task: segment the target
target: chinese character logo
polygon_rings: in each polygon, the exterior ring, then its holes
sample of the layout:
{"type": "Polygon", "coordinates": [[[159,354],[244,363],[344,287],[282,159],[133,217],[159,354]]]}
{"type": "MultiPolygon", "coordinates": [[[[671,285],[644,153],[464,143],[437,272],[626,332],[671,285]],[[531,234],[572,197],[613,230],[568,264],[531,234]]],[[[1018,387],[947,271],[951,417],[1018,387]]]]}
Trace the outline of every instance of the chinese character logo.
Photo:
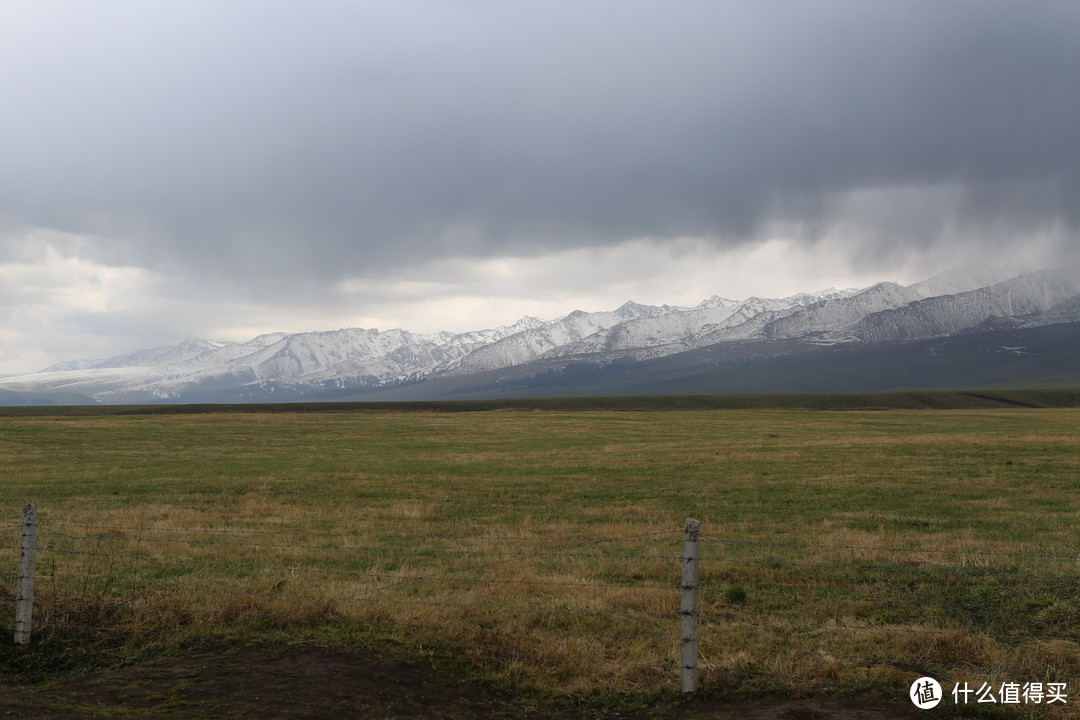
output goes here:
{"type": "Polygon", "coordinates": [[[939,683],[934,679],[930,677],[922,677],[915,681],[911,686],[909,694],[913,703],[920,709],[930,709],[935,707],[941,702],[942,696],[942,689],[939,683]]]}

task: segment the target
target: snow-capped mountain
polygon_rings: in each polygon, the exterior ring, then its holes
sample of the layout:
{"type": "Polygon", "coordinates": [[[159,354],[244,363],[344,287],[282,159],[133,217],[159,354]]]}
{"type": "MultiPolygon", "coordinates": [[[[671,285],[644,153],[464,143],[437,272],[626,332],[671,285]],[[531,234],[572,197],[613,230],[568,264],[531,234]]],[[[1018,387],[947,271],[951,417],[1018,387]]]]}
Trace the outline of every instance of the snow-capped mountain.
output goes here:
{"type": "Polygon", "coordinates": [[[1012,320],[1014,324],[1038,323],[1041,315],[1074,298],[1080,293],[1080,273],[1073,270],[1044,270],[971,291],[922,299],[894,309],[890,312],[875,312],[844,328],[838,328],[832,332],[835,337],[843,335],[865,343],[895,342],[946,336],[977,327],[995,318],[1012,320]]]}
{"type": "Polygon", "coordinates": [[[613,311],[592,313],[576,310],[562,318],[503,338],[489,345],[477,349],[459,362],[445,368],[446,372],[456,375],[519,365],[535,360],[556,349],[581,340],[614,327],[645,318],[661,318],[679,314],[682,308],[646,306],[629,301],[613,311]]]}
{"type": "Polygon", "coordinates": [[[1036,317],[1024,323],[1025,327],[1041,327],[1051,325],[1080,322],[1080,296],[1073,296],[1036,317]]]}
{"type": "Polygon", "coordinates": [[[92,369],[178,365],[225,345],[205,340],[186,340],[175,345],[135,351],[103,360],[78,360],[56,364],[41,372],[56,372],[92,369]]]}
{"type": "Polygon", "coordinates": [[[762,334],[770,339],[798,338],[834,331],[856,322],[871,313],[903,307],[921,298],[921,294],[916,290],[889,282],[883,282],[848,296],[827,298],[811,304],[796,312],[773,320],[763,327],[762,334]]]}
{"type": "Polygon", "coordinates": [[[751,298],[738,302],[726,300],[715,296],[693,308],[632,319],[593,333],[575,342],[565,343],[544,353],[545,358],[580,356],[595,354],[616,354],[640,359],[660,357],[713,344],[726,334],[731,340],[756,332],[750,328],[755,321],[765,322],[787,315],[821,299],[843,297],[845,293],[831,289],[813,294],[801,294],[782,299],[751,298]]]}
{"type": "Polygon", "coordinates": [[[333,331],[266,334],[238,344],[189,339],[176,345],[136,351],[108,359],[67,361],[33,374],[0,378],[0,390],[78,393],[96,402],[220,402],[348,396],[397,388],[427,388],[444,393],[533,377],[553,378],[564,372],[603,374],[605,368],[638,363],[644,372],[664,358],[669,374],[681,356],[715,364],[728,357],[784,356],[814,348],[866,347],[1011,329],[1040,328],[1080,323],[1080,269],[1045,270],[1012,277],[1008,271],[978,268],[964,271],[950,271],[907,287],[886,281],[864,289],[828,290],[782,298],[749,298],[738,302],[716,295],[693,307],[649,306],[628,302],[613,311],[592,312],[576,311],[550,322],[528,316],[511,325],[462,333],[413,333],[406,330],[345,329],[333,331]]]}

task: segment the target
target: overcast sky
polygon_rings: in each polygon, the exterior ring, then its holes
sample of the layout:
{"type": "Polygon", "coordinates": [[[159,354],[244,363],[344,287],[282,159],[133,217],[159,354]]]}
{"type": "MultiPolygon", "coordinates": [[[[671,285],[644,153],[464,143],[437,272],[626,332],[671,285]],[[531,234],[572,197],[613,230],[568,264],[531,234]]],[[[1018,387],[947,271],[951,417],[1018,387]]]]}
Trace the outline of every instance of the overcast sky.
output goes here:
{"type": "Polygon", "coordinates": [[[692,305],[714,294],[734,298],[922,279],[947,266],[972,262],[1039,267],[1080,260],[1080,4],[1074,0],[653,0],[289,0],[0,0],[0,374],[33,371],[59,360],[103,356],[197,337],[243,341],[259,333],[357,327],[468,330],[510,323],[525,313],[551,319],[576,309],[609,310],[625,301],[692,305]]]}

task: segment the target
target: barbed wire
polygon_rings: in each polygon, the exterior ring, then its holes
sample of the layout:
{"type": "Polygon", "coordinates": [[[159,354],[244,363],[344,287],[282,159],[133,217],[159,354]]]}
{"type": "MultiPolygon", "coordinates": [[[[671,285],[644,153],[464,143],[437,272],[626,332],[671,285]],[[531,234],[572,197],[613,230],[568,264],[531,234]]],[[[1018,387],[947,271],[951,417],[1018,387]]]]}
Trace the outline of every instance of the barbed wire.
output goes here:
{"type": "MultiPolygon", "coordinates": [[[[419,653],[426,657],[439,657],[456,660],[512,660],[557,665],[585,667],[600,666],[635,668],[655,668],[667,671],[678,669],[676,664],[642,663],[632,663],[598,659],[589,661],[539,657],[520,653],[500,652],[472,643],[455,642],[451,639],[441,639],[438,646],[453,646],[472,649],[482,649],[487,654],[479,655],[474,654],[465,656],[445,653],[431,649],[420,648],[419,653]]],[[[54,622],[40,626],[38,631],[43,632],[56,628],[91,631],[102,633],[114,633],[117,628],[111,627],[58,622],[54,622]]],[[[175,636],[175,630],[168,631],[139,631],[139,636],[175,636]]],[[[198,635],[188,636],[194,639],[202,639],[213,640],[214,636],[198,635]]],[[[367,623],[376,627],[380,625],[367,623]]]]}
{"type": "MultiPolygon", "coordinates": [[[[401,585],[427,582],[481,584],[485,581],[453,576],[463,573],[474,574],[495,566],[518,561],[522,558],[567,557],[583,557],[603,561],[609,559],[612,555],[600,553],[509,552],[505,553],[474,553],[478,555],[497,556],[498,560],[481,564],[471,563],[465,566],[428,574],[409,575],[349,572],[353,576],[365,576],[393,581],[378,587],[365,589],[347,596],[327,596],[296,593],[241,591],[234,587],[207,587],[204,582],[197,592],[211,591],[231,596],[256,597],[271,603],[282,602],[286,603],[309,602],[307,606],[286,607],[279,613],[240,611],[240,617],[289,617],[309,610],[325,611],[327,605],[340,602],[352,603],[385,604],[385,600],[371,597],[381,592],[401,585]]],[[[377,620],[358,618],[360,622],[372,627],[391,628],[400,633],[402,629],[449,634],[465,634],[496,637],[511,636],[596,640],[621,644],[629,642],[654,641],[676,643],[680,640],[671,633],[658,634],[608,633],[556,630],[539,628],[519,629],[478,625],[409,621],[377,620]]],[[[199,564],[161,560],[140,554],[102,552],[101,548],[115,539],[110,537],[83,537],[68,538],[85,543],[98,543],[95,550],[76,550],[57,547],[44,548],[45,552],[101,558],[111,563],[124,559],[180,569],[199,564]]],[[[622,585],[588,582],[567,582],[533,579],[500,579],[499,582],[522,584],[527,586],[546,585],[566,587],[592,587],[623,590],[657,589],[669,592],[677,588],[668,586],[622,585]]],[[[97,607],[134,610],[144,609],[148,606],[135,603],[119,603],[98,598],[97,607]]],[[[124,583],[135,589],[142,588],[152,590],[177,591],[176,586],[142,582],[124,583]]],[[[162,540],[141,534],[136,538],[115,538],[135,545],[141,541],[153,542],[162,540]]],[[[572,608],[538,608],[531,606],[530,612],[572,612],[572,608]]],[[[56,582],[71,582],[86,586],[87,580],[55,576],[51,578],[56,582]]],[[[589,537],[578,545],[593,545],[612,540],[589,537]]],[[[676,613],[648,613],[653,617],[673,617],[676,613]]],[[[607,609],[604,615],[615,616],[622,614],[618,609],[607,609]]],[[[236,613],[236,609],[222,608],[223,614],[229,616],[236,613]]],[[[46,540],[54,539],[58,533],[44,533],[46,540]]],[[[651,559],[640,555],[628,556],[636,560],[651,559]]],[[[520,609],[498,608],[507,612],[520,612],[520,609]]],[[[452,606],[476,605],[476,603],[453,603],[452,606]]],[[[678,560],[676,556],[660,556],[665,560],[678,560]]],[[[242,545],[268,545],[264,543],[234,543],[242,545]]],[[[436,601],[419,600],[414,602],[432,604],[436,601]]],[[[183,613],[185,609],[171,608],[175,612],[183,613]]],[[[449,555],[466,555],[470,553],[445,553],[449,555]]],[[[599,663],[591,661],[583,664],[595,666],[599,663]]],[[[390,551],[386,547],[374,550],[390,551]]],[[[118,585],[117,580],[111,580],[112,585],[118,585]]],[[[232,563],[219,563],[225,567],[232,563]]],[[[77,603],[67,607],[78,607],[77,603]]]]}
{"type": "MultiPolygon", "coordinates": [[[[454,645],[456,635],[475,636],[477,643],[460,643],[461,647],[468,648],[470,660],[501,660],[586,666],[607,665],[677,670],[678,664],[579,662],[496,651],[487,646],[490,637],[549,637],[612,641],[661,641],[675,644],[681,639],[670,634],[627,634],[589,633],[532,627],[522,628],[431,622],[405,619],[365,618],[331,606],[336,603],[469,608],[517,613],[526,612],[559,614],[588,613],[617,617],[630,614],[664,618],[675,617],[679,612],[608,608],[600,609],[444,601],[429,599],[381,597],[377,594],[409,584],[439,583],[474,586],[507,584],[619,590],[679,590],[679,585],[619,584],[530,579],[454,577],[468,573],[482,575],[486,570],[525,558],[586,558],[594,560],[681,560],[677,555],[636,555],[619,548],[620,553],[544,551],[537,552],[430,548],[366,545],[293,544],[276,542],[235,542],[215,539],[155,537],[154,533],[188,533],[204,535],[262,536],[380,540],[433,540],[447,542],[506,542],[590,546],[664,538],[683,532],[675,530],[610,538],[586,536],[562,538],[537,538],[483,535],[415,535],[312,533],[301,530],[223,530],[172,528],[124,528],[101,525],[49,524],[39,526],[39,537],[46,541],[38,553],[104,558],[109,562],[108,577],[99,582],[89,574],[83,578],[54,575],[38,575],[43,582],[81,585],[89,591],[102,593],[84,600],[41,596],[39,602],[59,612],[64,608],[172,612],[181,615],[302,619],[307,611],[322,622],[352,622],[369,627],[391,629],[408,636],[402,629],[447,634],[438,643],[454,645]],[[429,573],[409,575],[266,564],[202,560],[192,549],[192,558],[160,558],[134,553],[103,552],[117,543],[233,547],[284,550],[290,549],[350,552],[411,553],[434,556],[499,557],[491,562],[473,563],[429,573]],[[247,590],[227,585],[231,581],[202,578],[192,585],[189,573],[186,587],[168,583],[117,580],[116,561],[130,560],[188,572],[206,567],[251,568],[262,572],[307,573],[338,577],[364,578],[390,581],[346,595],[324,595],[294,592],[247,590]],[[107,593],[112,589],[206,592],[240,598],[257,598],[268,601],[246,603],[250,609],[170,606],[158,595],[145,602],[125,602],[107,593]],[[98,544],[97,551],[46,546],[59,540],[98,544]],[[72,534],[55,532],[53,528],[118,531],[122,535],[72,534]],[[475,649],[487,655],[475,655],[475,649]]],[[[725,622],[742,623],[763,630],[781,626],[827,631],[818,636],[818,644],[845,644],[827,632],[871,632],[985,638],[1024,647],[1019,642],[1064,641],[1075,644],[1079,637],[1047,633],[1004,617],[977,612],[964,606],[919,599],[913,589],[895,588],[886,579],[871,577],[860,580],[859,587],[881,589],[893,596],[875,597],[849,592],[838,594],[748,590],[748,596],[776,597],[827,602],[847,601],[884,605],[892,604],[937,607],[968,616],[970,622],[963,617],[951,617],[940,624],[957,623],[993,630],[994,624],[1015,629],[1016,633],[977,632],[964,629],[939,629],[888,624],[862,624],[858,619],[817,621],[788,619],[780,617],[747,617],[741,608],[726,607],[713,618],[703,617],[703,629],[725,622]]],[[[709,574],[726,571],[724,564],[737,565],[762,564],[779,568],[806,568],[831,581],[850,582],[853,571],[927,575],[924,580],[897,578],[897,582],[922,587],[934,577],[1005,578],[1012,580],[1043,580],[1057,583],[1079,581],[1080,577],[1069,575],[1027,575],[990,568],[991,563],[971,563],[964,569],[877,564],[807,563],[780,558],[761,549],[859,551],[986,557],[1080,560],[1080,556],[1048,553],[1017,553],[965,550],[935,550],[867,545],[836,545],[812,543],[788,543],[704,537],[703,542],[746,550],[758,559],[722,558],[708,570],[709,574]],[[969,565],[985,566],[980,570],[969,565]]],[[[872,666],[919,667],[930,665],[946,668],[955,673],[1014,674],[1033,672],[1034,668],[1015,669],[987,668],[961,663],[939,663],[922,658],[899,660],[815,650],[796,652],[797,656],[816,656],[872,666]]],[[[122,620],[113,627],[68,624],[54,618],[50,626],[99,632],[129,632],[147,636],[175,634],[179,629],[154,631],[125,628],[122,620]]],[[[794,676],[776,675],[775,680],[789,679],[793,686],[783,689],[803,691],[808,688],[875,687],[873,683],[844,683],[805,687],[794,676]]],[[[190,620],[180,627],[203,627],[204,623],[190,620]]],[[[210,622],[208,628],[227,628],[228,624],[210,622]]],[[[723,672],[704,663],[703,672],[723,672]]],[[[507,639],[498,644],[513,647],[518,642],[507,639]]],[[[848,638],[858,646],[863,644],[856,634],[848,638]]],[[[160,549],[152,546],[146,550],[154,554],[160,549]]],[[[140,570],[130,569],[131,575],[142,574],[140,570]]],[[[1071,670],[1076,663],[1064,663],[1071,670]]],[[[1037,613],[1041,609],[1023,608],[1037,613]]],[[[460,655],[445,655],[460,660],[460,655]]],[[[13,596],[0,599],[14,601],[13,596]]]]}
{"type": "MultiPolygon", "coordinates": [[[[770,597],[785,597],[797,599],[836,601],[841,600],[879,604],[892,604],[939,607],[944,609],[962,612],[970,617],[999,623],[1023,630],[1031,630],[1031,628],[1000,616],[981,613],[959,605],[911,598],[872,598],[864,596],[846,595],[815,595],[803,593],[783,593],[767,591],[750,590],[746,592],[748,597],[755,595],[770,597]]],[[[1077,640],[1077,638],[1052,634],[1048,634],[1044,637],[1069,640],[1077,640]]],[[[1076,615],[1080,612],[1070,612],[1069,615],[1076,615]]],[[[1027,609],[1028,613],[1036,610],[1027,609]]]]}
{"type": "MultiPolygon", "coordinates": [[[[303,545],[276,543],[241,543],[136,537],[90,536],[51,533],[38,535],[39,539],[59,538],[103,542],[116,542],[182,544],[206,546],[270,548],[275,549],[309,549],[329,551],[365,551],[430,554],[530,557],[560,557],[618,559],[653,559],[679,561],[682,557],[673,555],[651,555],[587,553],[487,551],[481,550],[457,549],[442,549],[415,547],[383,546],[341,546],[303,545]]],[[[417,535],[414,539],[432,539],[417,535]]]]}
{"type": "MultiPolygon", "coordinates": [[[[913,604],[923,604],[942,607],[965,614],[969,617],[974,619],[995,622],[1025,631],[1031,631],[1028,627],[996,615],[981,613],[959,605],[929,602],[922,601],[918,598],[912,597],[909,593],[908,600],[900,600],[900,602],[909,602],[913,604]]],[[[842,577],[833,571],[855,568],[865,569],[865,566],[853,566],[847,565],[833,566],[822,564],[797,563],[790,561],[785,561],[754,549],[752,552],[765,559],[758,561],[741,561],[771,565],[776,564],[801,567],[813,567],[834,580],[848,582],[848,578],[842,577]]],[[[1004,573],[990,573],[991,576],[1010,577],[1018,576],[1004,573]]],[[[1076,641],[1073,637],[1056,635],[1052,638],[1076,641]]],[[[876,585],[895,594],[896,590],[888,586],[876,585]]],[[[895,569],[886,566],[870,566],[879,569],[890,570],[895,569]]],[[[896,569],[911,572],[909,568],[896,567],[896,569]]],[[[961,575],[970,575],[969,572],[961,575]]]]}
{"type": "Polygon", "coordinates": [[[1027,575],[1003,571],[997,572],[978,572],[924,567],[920,568],[900,566],[874,565],[833,565],[822,563],[804,563],[772,557],[759,560],[737,560],[726,558],[722,562],[739,564],[778,565],[792,567],[832,570],[860,570],[917,574],[948,575],[966,577],[1004,577],[1020,580],[1050,580],[1060,582],[1080,582],[1080,576],[1068,575],[1027,575]]]}
{"type": "MultiPolygon", "coordinates": [[[[498,565],[503,565],[512,562],[516,558],[507,559],[485,563],[478,566],[468,567],[464,569],[452,569],[442,573],[436,573],[421,577],[426,580],[444,577],[471,569],[486,569],[498,565]]],[[[371,593],[378,592],[405,584],[408,584],[412,580],[405,580],[398,582],[394,582],[368,591],[371,593]]],[[[596,541],[590,539],[577,543],[580,545],[587,545],[592,544],[596,541]]]]}
{"type": "MultiPolygon", "coordinates": [[[[682,534],[683,530],[658,530],[645,533],[607,538],[598,538],[589,535],[571,536],[559,538],[477,535],[443,535],[421,536],[409,534],[395,534],[373,533],[367,534],[345,533],[314,533],[303,529],[263,530],[218,529],[208,528],[159,528],[98,525],[86,525],[65,523],[39,522],[39,527],[55,527],[84,529],[111,530],[121,532],[161,532],[257,535],[304,535],[310,537],[412,540],[421,537],[429,539],[448,540],[506,541],[529,542],[576,543],[587,541],[591,543],[603,543],[655,538],[666,535],[682,534]]],[[[10,523],[18,528],[21,523],[10,523]]]]}
{"type": "MultiPolygon", "coordinates": [[[[421,629],[460,632],[567,638],[581,638],[615,640],[661,640],[669,642],[680,642],[680,637],[663,634],[623,634],[564,632],[534,628],[525,630],[475,625],[455,625],[428,623],[413,621],[374,620],[360,617],[351,620],[370,626],[421,629]]],[[[323,603],[300,606],[289,611],[273,612],[250,612],[227,608],[220,609],[165,606],[169,610],[177,613],[206,614],[246,617],[294,617],[298,611],[325,608],[323,603]]],[[[134,603],[109,602],[94,603],[95,608],[134,609],[146,609],[147,606],[134,603]]],[[[44,604],[79,607],[80,603],[73,601],[54,601],[44,604]]],[[[326,598],[323,602],[332,602],[342,598],[326,598]]],[[[236,593],[245,596],[249,595],[264,596],[255,593],[236,593]]]]}
{"type": "Polygon", "coordinates": [[[821,623],[805,621],[797,621],[771,617],[761,618],[758,623],[744,617],[732,615],[737,618],[751,625],[760,627],[768,624],[831,630],[854,630],[861,631],[894,632],[913,634],[946,635],[960,635],[997,640],[1009,640],[1014,641],[1020,639],[1045,640],[1067,640],[1075,642],[1079,638],[1062,636],[1040,636],[1030,635],[1012,636],[952,629],[929,629],[905,627],[898,627],[894,625],[864,625],[829,623],[821,623]]]}
{"type": "Polygon", "coordinates": [[[701,541],[737,547],[764,546],[791,549],[800,549],[867,550],[912,553],[970,555],[975,556],[1010,557],[1080,560],[1080,554],[1012,553],[988,551],[942,550],[911,548],[902,548],[883,546],[837,545],[807,543],[773,543],[761,541],[730,540],[702,537],[701,541]]]}
{"type": "MultiPolygon", "coordinates": [[[[472,566],[464,568],[452,569],[442,572],[419,576],[391,576],[394,582],[378,587],[366,590],[363,594],[372,594],[398,586],[411,583],[429,581],[454,574],[510,562],[516,558],[525,557],[533,557],[540,554],[534,552],[531,556],[519,554],[512,555],[507,559],[485,564],[478,567],[472,566]]],[[[144,556],[128,555],[105,555],[109,557],[124,557],[128,559],[134,559],[153,562],[153,560],[144,556]]],[[[579,544],[593,544],[611,539],[600,539],[591,537],[579,544]]],[[[79,551],[69,551],[54,549],[58,552],[66,552],[78,555],[79,551]]],[[[106,554],[82,552],[86,555],[104,555],[106,554]]],[[[640,585],[632,587],[646,587],[640,585]]],[[[551,584],[549,581],[543,584],[551,584]]],[[[588,585],[600,585],[594,583],[588,585]]]]}
{"type": "MultiPolygon", "coordinates": [[[[117,627],[87,625],[82,624],[62,622],[53,620],[46,620],[35,627],[35,633],[39,635],[55,629],[59,628],[115,634],[117,631],[117,627]]],[[[175,629],[171,630],[149,631],[144,629],[140,629],[136,636],[142,637],[153,636],[175,636],[177,631],[175,629]]]]}
{"type": "MultiPolygon", "coordinates": [[[[374,599],[363,597],[363,593],[335,596],[302,593],[264,592],[231,588],[213,588],[201,586],[196,591],[214,594],[269,598],[278,600],[301,599],[319,600],[320,603],[303,607],[317,607],[326,602],[360,602],[370,604],[384,604],[510,610],[526,610],[538,612],[620,615],[644,615],[656,617],[679,617],[678,610],[665,611],[626,610],[618,609],[594,609],[525,605],[506,605],[490,603],[465,603],[430,601],[399,598],[374,599]]],[[[103,589],[115,588],[142,589],[170,591],[184,590],[185,588],[174,585],[117,581],[109,580],[103,589]]],[[[42,582],[84,585],[90,588],[85,579],[50,576],[41,576],[42,582]]]]}
{"type": "MultiPolygon", "coordinates": [[[[680,637],[658,634],[625,634],[562,632],[532,628],[525,630],[474,625],[454,625],[408,621],[377,620],[362,618],[337,618],[342,622],[348,621],[374,627],[407,627],[416,629],[526,636],[620,640],[661,640],[673,643],[680,642],[680,637]]],[[[245,611],[228,608],[216,609],[167,606],[168,611],[183,614],[222,615],[232,617],[275,618],[295,618],[300,610],[323,609],[323,604],[314,604],[279,612],[261,611],[245,611]]],[[[128,609],[135,610],[148,609],[147,606],[134,603],[110,602],[93,603],[93,608],[128,609]]],[[[45,600],[40,604],[56,607],[84,607],[83,603],[67,600],[45,600]]],[[[42,627],[49,625],[68,625],[57,620],[43,622],[42,627]]],[[[96,627],[97,630],[115,632],[117,626],[109,627],[96,627]]],[[[149,631],[155,633],[167,634],[171,631],[149,631]]]]}
{"type": "MultiPolygon", "coordinates": [[[[450,578],[447,582],[464,582],[476,584],[507,584],[552,585],[572,587],[586,587],[615,589],[676,590],[680,589],[678,585],[667,586],[640,584],[626,585],[597,583],[561,582],[524,579],[471,579],[457,580],[450,578]]],[[[482,569],[499,564],[504,564],[512,560],[505,560],[481,565],[473,565],[438,573],[427,575],[404,576],[385,573],[369,573],[346,571],[311,571],[321,573],[344,574],[358,577],[381,578],[402,581],[381,587],[387,588],[397,584],[442,578],[451,573],[482,569]]],[[[127,559],[143,561],[157,565],[170,565],[175,566],[177,562],[138,555],[103,553],[50,548],[45,551],[65,555],[100,557],[111,559],[127,559]]],[[[200,562],[200,565],[210,565],[224,567],[239,567],[231,563],[210,563],[200,562]]],[[[259,564],[244,564],[240,567],[263,567],[259,564]]]]}
{"type": "MultiPolygon", "coordinates": [[[[959,665],[927,660],[893,660],[841,653],[835,653],[823,650],[812,650],[798,653],[802,656],[818,655],[828,658],[838,658],[865,661],[867,665],[887,665],[901,668],[920,667],[924,668],[930,666],[980,674],[1004,674],[1018,676],[1031,673],[1041,673],[1046,671],[1047,667],[1035,668],[993,668],[968,664],[959,665]]],[[[1071,679],[1080,679],[1080,674],[1074,676],[1060,675],[1058,677],[1067,677],[1071,679]]]]}

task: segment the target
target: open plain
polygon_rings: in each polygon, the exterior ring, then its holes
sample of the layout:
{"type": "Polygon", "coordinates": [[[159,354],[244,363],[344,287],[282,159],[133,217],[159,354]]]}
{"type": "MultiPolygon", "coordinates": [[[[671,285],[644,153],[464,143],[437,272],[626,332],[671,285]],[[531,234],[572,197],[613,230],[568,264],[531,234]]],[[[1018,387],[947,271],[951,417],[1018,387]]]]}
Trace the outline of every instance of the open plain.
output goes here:
{"type": "MultiPolygon", "coordinates": [[[[4,694],[0,710],[39,706],[41,717],[91,717],[91,704],[124,717],[221,717],[259,696],[258,683],[312,682],[303,668],[317,648],[343,678],[361,664],[383,685],[384,702],[353,685],[370,718],[409,714],[418,670],[455,681],[434,717],[716,717],[731,704],[843,698],[862,713],[892,702],[898,717],[911,710],[907,688],[921,675],[940,679],[951,713],[972,714],[991,710],[1060,715],[1080,701],[1080,410],[1076,409],[1001,408],[953,410],[504,410],[484,412],[244,412],[12,416],[0,418],[0,474],[6,499],[0,606],[10,627],[22,503],[36,503],[39,535],[34,640],[27,649],[3,643],[4,694]],[[684,519],[702,521],[698,701],[679,700],[680,574],[684,519]],[[1005,703],[1006,693],[1033,682],[1066,684],[1069,703],[1005,703]],[[231,667],[232,692],[194,693],[202,665],[220,661],[231,667]],[[957,706],[949,690],[990,686],[998,702],[957,706]],[[152,702],[133,676],[158,678],[152,702]],[[460,705],[483,695],[486,711],[460,705]]],[[[292,714],[278,700],[262,717],[346,717],[307,703],[292,714]]],[[[330,684],[323,696],[347,702],[330,684]]]]}

